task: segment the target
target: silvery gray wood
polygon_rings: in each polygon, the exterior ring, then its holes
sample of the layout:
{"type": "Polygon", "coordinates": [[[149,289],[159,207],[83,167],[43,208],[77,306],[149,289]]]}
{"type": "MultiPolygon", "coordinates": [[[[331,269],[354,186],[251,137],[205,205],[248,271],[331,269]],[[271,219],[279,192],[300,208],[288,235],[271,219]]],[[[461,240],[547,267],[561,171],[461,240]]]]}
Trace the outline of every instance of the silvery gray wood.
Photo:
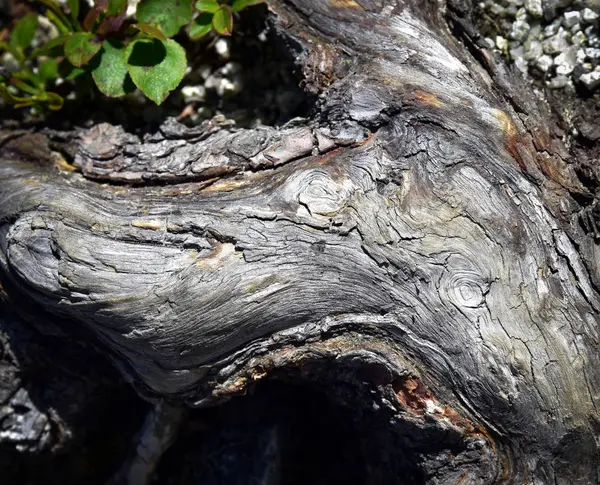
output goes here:
{"type": "MultiPolygon", "coordinates": [[[[385,453],[417,457],[426,483],[596,483],[599,462],[597,452],[599,390],[597,245],[579,226],[577,197],[588,193],[575,174],[570,154],[544,107],[516,78],[467,35],[461,45],[448,30],[443,3],[359,0],[269,2],[274,21],[302,66],[307,89],[320,95],[313,114],[278,128],[237,129],[223,122],[188,130],[170,119],[157,133],[135,136],[107,123],[69,135],[46,134],[56,145],[73,145],[71,165],[54,153],[44,164],[21,160],[8,141],[0,168],[0,265],[5,291],[25,294],[37,305],[93,338],[146,398],[194,406],[214,405],[267,376],[316,362],[339,369],[341,381],[374,388],[373,402],[391,412],[390,428],[405,440],[404,448],[385,453]],[[378,368],[376,380],[360,377],[363,368],[378,368]],[[452,442],[429,451],[422,443],[452,442]]],[[[305,378],[335,383],[328,370],[305,378]]],[[[454,12],[455,26],[469,23],[454,12]]]]}

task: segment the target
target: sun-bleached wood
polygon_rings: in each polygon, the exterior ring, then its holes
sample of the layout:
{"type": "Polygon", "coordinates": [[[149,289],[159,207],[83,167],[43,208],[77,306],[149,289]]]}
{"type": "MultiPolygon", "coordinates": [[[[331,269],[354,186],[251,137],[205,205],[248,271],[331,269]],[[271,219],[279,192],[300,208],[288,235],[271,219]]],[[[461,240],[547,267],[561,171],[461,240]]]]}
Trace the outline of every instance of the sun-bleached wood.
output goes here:
{"type": "Polygon", "coordinates": [[[56,155],[56,163],[34,164],[4,154],[0,168],[0,265],[6,293],[26,293],[38,306],[92,335],[145,397],[194,406],[214,404],[272,374],[319,363],[329,370],[305,378],[333,383],[329,368],[338,369],[341,381],[373,388],[372,402],[391,413],[390,433],[402,437],[387,455],[409,458],[423,483],[596,483],[598,463],[597,446],[599,393],[597,247],[578,225],[576,195],[587,193],[569,163],[569,152],[532,95],[481,48],[476,56],[450,34],[444,19],[444,4],[363,0],[296,0],[270,3],[271,16],[303,69],[306,87],[319,97],[313,114],[278,128],[236,129],[228,124],[208,123],[193,131],[169,120],[158,132],[139,137],[106,123],[77,133],[72,166],[56,155]]]}

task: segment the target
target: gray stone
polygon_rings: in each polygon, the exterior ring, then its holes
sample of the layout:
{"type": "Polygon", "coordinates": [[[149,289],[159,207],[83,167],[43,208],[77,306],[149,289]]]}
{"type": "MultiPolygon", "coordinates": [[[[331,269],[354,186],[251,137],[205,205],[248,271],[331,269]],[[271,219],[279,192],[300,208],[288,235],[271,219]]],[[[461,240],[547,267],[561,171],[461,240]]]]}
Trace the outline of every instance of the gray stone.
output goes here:
{"type": "Polygon", "coordinates": [[[567,85],[568,81],[568,80],[567,76],[563,75],[558,75],[550,80],[550,81],[546,83],[551,89],[559,89],[563,88],[567,85]]]}
{"type": "Polygon", "coordinates": [[[543,46],[544,53],[549,54],[558,54],[565,50],[569,47],[569,43],[567,39],[569,38],[569,34],[560,27],[557,34],[544,40],[542,44],[543,46]]]}
{"type": "Polygon", "coordinates": [[[596,36],[594,36],[589,38],[588,39],[588,45],[591,47],[600,47],[600,37],[596,36]]]}
{"type": "Polygon", "coordinates": [[[526,39],[529,33],[530,29],[530,24],[523,20],[516,20],[512,25],[511,30],[509,34],[509,38],[516,40],[521,42],[526,39]]]}
{"type": "Polygon", "coordinates": [[[584,22],[589,23],[593,23],[599,18],[598,14],[589,8],[584,8],[581,15],[584,22]]]}
{"type": "Polygon", "coordinates": [[[528,13],[526,9],[524,8],[520,8],[516,11],[515,15],[515,19],[519,20],[527,20],[528,16],[528,13]]]}
{"type": "Polygon", "coordinates": [[[213,70],[211,66],[207,64],[201,64],[196,70],[196,71],[200,76],[201,78],[205,80],[211,75],[212,71],[213,70]]]}
{"type": "Polygon", "coordinates": [[[586,42],[587,38],[583,32],[580,31],[572,35],[570,40],[573,45],[581,45],[586,42]]]}
{"type": "Polygon", "coordinates": [[[501,51],[503,51],[507,49],[508,47],[508,42],[504,37],[500,36],[496,36],[496,47],[501,51]]]}
{"type": "Polygon", "coordinates": [[[556,18],[557,12],[573,3],[573,0],[542,0],[542,6],[543,14],[546,20],[550,20],[556,18]]]}
{"type": "Polygon", "coordinates": [[[530,30],[529,37],[533,39],[540,39],[541,37],[542,28],[540,24],[536,22],[536,24],[532,26],[530,30]]]}
{"type": "Polygon", "coordinates": [[[509,52],[511,59],[515,60],[519,58],[523,58],[525,50],[523,46],[518,46],[509,50],[509,52]]]}
{"type": "Polygon", "coordinates": [[[581,31],[581,25],[582,24],[578,23],[574,25],[568,30],[573,34],[581,31]]]}
{"type": "Polygon", "coordinates": [[[494,2],[495,3],[488,4],[489,9],[491,14],[498,17],[503,18],[505,17],[505,8],[500,5],[494,2]]]}
{"type": "Polygon", "coordinates": [[[528,70],[528,65],[524,58],[524,46],[519,46],[514,48],[509,51],[510,56],[518,70],[523,73],[526,73],[528,70]]]}
{"type": "Polygon", "coordinates": [[[566,75],[571,73],[577,63],[577,56],[578,48],[575,46],[571,46],[563,52],[554,58],[554,63],[557,67],[557,73],[559,74],[566,75]]]}
{"type": "Polygon", "coordinates": [[[5,68],[7,72],[11,73],[21,70],[21,66],[14,56],[9,52],[7,52],[2,59],[0,66],[5,68]]]}
{"type": "Polygon", "coordinates": [[[226,78],[221,78],[216,88],[217,94],[221,97],[237,92],[241,91],[241,85],[233,80],[226,78]]]}
{"type": "Polygon", "coordinates": [[[590,91],[595,90],[600,84],[600,71],[598,68],[591,72],[583,74],[579,79],[582,84],[590,91]]]}
{"type": "Polygon", "coordinates": [[[582,122],[579,126],[579,130],[582,136],[590,140],[595,141],[600,139],[600,126],[594,123],[582,122]]]}
{"type": "Polygon", "coordinates": [[[561,23],[561,19],[558,19],[553,22],[545,27],[544,30],[544,37],[550,37],[555,35],[558,33],[561,23]]]}
{"type": "Polygon", "coordinates": [[[539,18],[543,16],[542,0],[525,0],[524,4],[526,9],[528,13],[534,17],[539,18]]]}
{"type": "Polygon", "coordinates": [[[243,68],[243,67],[240,63],[236,62],[228,62],[227,64],[220,69],[220,71],[223,75],[228,76],[237,75],[242,72],[243,68]]]}
{"type": "Polygon", "coordinates": [[[495,44],[494,40],[488,37],[487,36],[484,40],[485,44],[491,49],[495,48],[495,44]]]}
{"type": "Polygon", "coordinates": [[[524,74],[528,73],[528,69],[529,67],[527,62],[524,58],[520,57],[515,59],[514,62],[515,65],[520,72],[524,74]]]}
{"type": "Polygon", "coordinates": [[[511,4],[511,5],[508,6],[505,11],[507,16],[517,18],[518,12],[519,10],[517,6],[511,4]]]}
{"type": "Polygon", "coordinates": [[[562,76],[567,76],[573,72],[573,68],[568,67],[570,66],[561,65],[557,66],[555,71],[557,75],[562,76]]]}
{"type": "Polygon", "coordinates": [[[587,58],[594,59],[599,59],[600,57],[600,49],[591,47],[592,48],[586,48],[585,50],[585,54],[587,58]]]}
{"type": "Polygon", "coordinates": [[[569,28],[569,29],[579,23],[581,18],[581,15],[579,11],[570,11],[564,13],[562,23],[565,28],[569,28]]]}
{"type": "Polygon", "coordinates": [[[197,102],[201,102],[205,100],[206,88],[202,85],[188,85],[181,88],[181,94],[183,98],[185,103],[197,102]]]}
{"type": "Polygon", "coordinates": [[[524,58],[531,61],[536,59],[543,55],[542,41],[537,40],[533,40],[530,38],[524,42],[524,47],[525,53],[524,58]]]}
{"type": "Polygon", "coordinates": [[[221,37],[214,43],[214,48],[219,57],[223,59],[229,59],[231,54],[230,53],[230,43],[226,38],[221,37]]]}
{"type": "Polygon", "coordinates": [[[543,72],[547,72],[549,68],[553,65],[553,58],[548,55],[543,55],[535,61],[535,65],[543,72]]]}
{"type": "Polygon", "coordinates": [[[215,90],[216,90],[219,85],[222,78],[218,75],[214,74],[212,74],[206,80],[204,85],[206,89],[215,90]]]}

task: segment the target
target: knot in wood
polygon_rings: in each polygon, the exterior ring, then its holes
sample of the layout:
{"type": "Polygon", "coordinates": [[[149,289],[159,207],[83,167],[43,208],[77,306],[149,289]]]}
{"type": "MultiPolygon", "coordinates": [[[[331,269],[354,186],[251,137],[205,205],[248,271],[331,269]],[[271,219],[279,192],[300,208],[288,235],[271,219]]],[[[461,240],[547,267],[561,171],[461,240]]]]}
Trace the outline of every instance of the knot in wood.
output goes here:
{"type": "Polygon", "coordinates": [[[341,178],[334,180],[327,171],[320,169],[314,169],[303,173],[291,182],[293,192],[296,196],[298,202],[308,210],[312,214],[317,214],[327,216],[335,215],[343,209],[348,199],[353,192],[354,186],[348,178],[341,178]]]}
{"type": "Polygon", "coordinates": [[[458,307],[471,308],[478,308],[484,301],[487,290],[487,279],[477,269],[467,266],[471,264],[463,258],[452,258],[453,260],[458,261],[458,265],[451,269],[442,276],[439,285],[439,289],[442,299],[450,302],[458,307]]]}

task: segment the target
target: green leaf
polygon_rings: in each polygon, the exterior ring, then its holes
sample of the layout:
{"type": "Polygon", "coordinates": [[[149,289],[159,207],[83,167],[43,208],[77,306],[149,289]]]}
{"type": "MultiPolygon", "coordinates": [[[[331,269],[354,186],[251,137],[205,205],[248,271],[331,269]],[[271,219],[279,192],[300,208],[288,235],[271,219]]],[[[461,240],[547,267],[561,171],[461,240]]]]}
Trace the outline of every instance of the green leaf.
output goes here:
{"type": "Polygon", "coordinates": [[[219,3],[215,0],[198,0],[195,5],[195,9],[201,12],[215,13],[220,7],[219,3]]]}
{"type": "Polygon", "coordinates": [[[167,38],[164,34],[160,29],[160,27],[147,24],[135,24],[131,26],[145,33],[154,38],[158,39],[166,42],[167,38]]]}
{"type": "Polygon", "coordinates": [[[45,15],[50,22],[57,28],[61,35],[70,34],[72,31],[71,27],[67,24],[51,10],[46,10],[45,15]]]}
{"type": "Polygon", "coordinates": [[[231,8],[232,12],[238,12],[248,7],[253,6],[260,4],[265,3],[265,0],[234,0],[231,8]]]}
{"type": "Polygon", "coordinates": [[[38,72],[38,76],[41,82],[44,84],[49,81],[56,79],[58,76],[58,60],[53,58],[49,58],[39,64],[38,72]]]}
{"type": "Polygon", "coordinates": [[[85,70],[79,67],[74,66],[66,59],[60,63],[59,68],[59,73],[62,78],[69,81],[77,78],[86,72],[85,70]]]}
{"type": "Polygon", "coordinates": [[[51,110],[61,110],[64,100],[61,96],[55,93],[45,91],[38,94],[34,95],[31,99],[36,102],[45,104],[51,110]]]}
{"type": "Polygon", "coordinates": [[[71,15],[74,19],[78,18],[80,7],[80,5],[79,0],[68,0],[68,5],[70,13],[71,11],[71,15]]]}
{"type": "Polygon", "coordinates": [[[11,104],[27,102],[31,98],[25,97],[21,97],[17,96],[10,92],[6,84],[0,82],[0,95],[6,102],[11,104]]]}
{"type": "Polygon", "coordinates": [[[197,40],[202,37],[209,33],[212,29],[212,21],[213,15],[209,13],[202,13],[195,18],[190,24],[188,30],[188,34],[191,40],[197,40]]]}
{"type": "Polygon", "coordinates": [[[120,97],[135,89],[128,72],[126,48],[121,42],[115,39],[111,39],[104,41],[97,65],[92,69],[92,76],[96,85],[101,92],[107,96],[114,97],[120,97]]]}
{"type": "Polygon", "coordinates": [[[95,38],[94,34],[89,32],[81,32],[71,35],[65,43],[64,48],[65,54],[68,60],[75,66],[80,67],[86,64],[98,53],[102,46],[101,42],[95,38]]]}
{"type": "Polygon", "coordinates": [[[231,8],[226,5],[222,5],[217,12],[213,15],[212,24],[215,30],[218,34],[227,36],[231,35],[233,27],[233,22],[231,8]]]}
{"type": "Polygon", "coordinates": [[[188,24],[192,18],[192,0],[142,0],[137,7],[137,18],[140,23],[159,26],[164,34],[168,37],[174,36],[180,29],[184,25],[188,24]]]}
{"type": "Polygon", "coordinates": [[[43,45],[33,50],[28,59],[34,59],[43,55],[47,55],[51,51],[57,47],[60,46],[66,42],[70,35],[62,35],[47,42],[43,45]]]}
{"type": "Polygon", "coordinates": [[[123,13],[127,8],[127,0],[109,0],[107,7],[107,15],[119,15],[123,13]]]}
{"type": "Polygon", "coordinates": [[[184,77],[187,65],[185,50],[176,42],[170,39],[164,42],[156,39],[138,39],[131,43],[127,48],[128,71],[135,85],[148,97],[158,105],[165,100],[169,92],[176,88],[184,77]]]}
{"type": "Polygon", "coordinates": [[[34,87],[29,84],[18,78],[13,76],[10,80],[10,84],[22,91],[29,94],[35,94],[39,92],[39,88],[34,87]]]}
{"type": "Polygon", "coordinates": [[[24,16],[18,21],[13,30],[11,36],[11,44],[16,47],[22,49],[29,47],[34,37],[37,26],[37,14],[29,13],[24,16]]]}

